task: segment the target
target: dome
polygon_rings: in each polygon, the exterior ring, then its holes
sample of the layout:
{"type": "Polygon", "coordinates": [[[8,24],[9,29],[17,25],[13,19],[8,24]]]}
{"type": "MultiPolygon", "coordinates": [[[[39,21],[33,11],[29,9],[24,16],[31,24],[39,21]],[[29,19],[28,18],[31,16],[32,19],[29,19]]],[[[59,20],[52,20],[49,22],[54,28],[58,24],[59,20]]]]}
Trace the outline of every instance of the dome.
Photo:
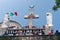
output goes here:
{"type": "MultiPolygon", "coordinates": [[[[17,22],[12,20],[10,20],[9,25],[10,23],[9,28],[17,28],[21,29],[22,27],[20,26],[22,25],[17,22]]],[[[3,22],[0,23],[0,29],[1,27],[1,26],[3,22]]]]}

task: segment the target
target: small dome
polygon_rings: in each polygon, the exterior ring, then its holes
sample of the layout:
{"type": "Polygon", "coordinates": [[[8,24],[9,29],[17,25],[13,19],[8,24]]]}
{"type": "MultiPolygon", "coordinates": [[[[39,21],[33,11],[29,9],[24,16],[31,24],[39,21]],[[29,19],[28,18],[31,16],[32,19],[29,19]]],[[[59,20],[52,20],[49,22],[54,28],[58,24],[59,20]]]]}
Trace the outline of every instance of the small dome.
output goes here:
{"type": "MultiPolygon", "coordinates": [[[[11,20],[10,19],[9,25],[10,23],[9,27],[10,26],[9,28],[17,28],[21,29],[22,28],[20,24],[18,22],[11,20]]],[[[1,26],[3,22],[0,23],[0,29],[1,27],[1,26]]]]}

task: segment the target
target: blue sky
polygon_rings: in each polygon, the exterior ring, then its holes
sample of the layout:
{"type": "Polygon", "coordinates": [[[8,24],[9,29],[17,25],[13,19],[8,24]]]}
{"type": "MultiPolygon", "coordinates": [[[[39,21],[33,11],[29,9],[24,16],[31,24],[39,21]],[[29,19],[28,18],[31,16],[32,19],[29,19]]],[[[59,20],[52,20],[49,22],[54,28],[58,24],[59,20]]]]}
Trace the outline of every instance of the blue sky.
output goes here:
{"type": "Polygon", "coordinates": [[[40,27],[44,25],[46,25],[46,12],[49,11],[53,14],[53,20],[54,30],[60,30],[60,9],[57,10],[59,11],[54,12],[52,9],[53,5],[55,4],[55,0],[0,0],[0,22],[2,22],[4,17],[5,13],[10,12],[18,11],[16,12],[18,12],[18,16],[16,17],[17,16],[10,17],[12,21],[13,20],[14,20],[18,22],[23,26],[24,26],[28,25],[29,21],[28,19],[24,19],[24,15],[29,15],[29,7],[30,5],[34,5],[35,6],[34,11],[34,13],[40,15],[39,19],[34,19],[33,25],[40,27]]]}

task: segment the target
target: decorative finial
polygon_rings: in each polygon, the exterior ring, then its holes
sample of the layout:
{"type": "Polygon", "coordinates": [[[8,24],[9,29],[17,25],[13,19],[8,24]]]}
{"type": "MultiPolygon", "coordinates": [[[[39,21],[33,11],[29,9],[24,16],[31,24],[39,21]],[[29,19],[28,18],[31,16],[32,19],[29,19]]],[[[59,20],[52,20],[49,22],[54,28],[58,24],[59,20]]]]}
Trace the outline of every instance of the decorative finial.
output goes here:
{"type": "Polygon", "coordinates": [[[30,5],[31,10],[33,7],[34,9],[34,5],[30,5]]]}
{"type": "Polygon", "coordinates": [[[33,11],[34,5],[30,5],[29,7],[30,9],[30,13],[34,12],[33,11]]]}

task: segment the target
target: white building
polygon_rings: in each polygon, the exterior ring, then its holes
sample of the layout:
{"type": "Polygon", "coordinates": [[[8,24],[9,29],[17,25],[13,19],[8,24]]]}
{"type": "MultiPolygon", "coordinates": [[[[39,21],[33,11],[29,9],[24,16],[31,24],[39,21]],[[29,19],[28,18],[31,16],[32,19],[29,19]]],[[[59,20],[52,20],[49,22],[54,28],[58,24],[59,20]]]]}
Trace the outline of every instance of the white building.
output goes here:
{"type": "Polygon", "coordinates": [[[51,12],[47,12],[46,15],[47,23],[45,29],[45,34],[47,34],[53,30],[55,30],[53,28],[52,17],[52,13],[51,12]]]}
{"type": "Polygon", "coordinates": [[[3,35],[6,31],[8,28],[13,29],[21,29],[21,25],[17,22],[12,20],[10,20],[9,13],[7,13],[4,18],[3,22],[0,23],[0,35],[3,35]]]}
{"type": "MultiPolygon", "coordinates": [[[[12,20],[11,19],[9,23],[10,25],[8,26],[11,26],[7,28],[16,29],[21,29],[22,28],[20,24],[17,22],[12,20]]],[[[2,28],[1,24],[2,26],[2,21],[0,24],[0,35],[3,35],[5,32],[6,28],[2,28]]]]}

